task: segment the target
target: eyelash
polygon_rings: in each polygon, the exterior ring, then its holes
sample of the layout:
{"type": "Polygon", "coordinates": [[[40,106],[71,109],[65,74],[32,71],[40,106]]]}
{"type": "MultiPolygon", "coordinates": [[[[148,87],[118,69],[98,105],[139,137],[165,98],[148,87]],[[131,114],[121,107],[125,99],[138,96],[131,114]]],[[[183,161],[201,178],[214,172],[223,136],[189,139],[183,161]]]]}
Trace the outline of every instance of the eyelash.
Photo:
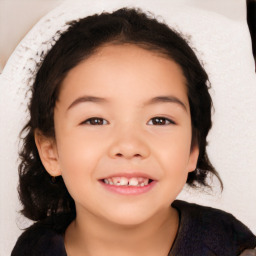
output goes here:
{"type": "MultiPolygon", "coordinates": [[[[154,125],[172,125],[177,124],[172,120],[164,117],[158,116],[160,117],[155,117],[151,119],[150,118],[150,123],[152,120],[156,120],[154,121],[158,120],[157,122],[161,121],[160,122],[160,123],[154,125]],[[164,120],[164,124],[162,123],[164,120]],[[165,123],[168,122],[168,124],[165,123]]],[[[152,124],[153,126],[153,121],[152,124]]]]}
{"type": "Polygon", "coordinates": [[[96,117],[91,117],[93,118],[90,118],[81,123],[82,124],[97,125],[105,125],[107,124],[102,124],[98,122],[94,123],[96,124],[91,124],[93,123],[91,122],[96,120],[101,122],[106,121],[107,122],[105,119],[96,117]]]}
{"type": "MultiPolygon", "coordinates": [[[[155,123],[151,121],[154,120],[160,123],[155,124],[156,125],[163,125],[161,126],[168,125],[172,125],[176,124],[173,120],[163,117],[159,117],[161,116],[157,117],[151,118],[149,122],[153,123],[151,124],[149,125],[155,125],[153,124],[155,123]],[[164,125],[163,123],[164,121],[164,125]],[[167,121],[167,125],[166,123],[167,121]]],[[[93,118],[90,118],[81,123],[81,124],[96,125],[105,125],[109,123],[105,120],[105,119],[96,117],[91,117],[93,118]],[[92,122],[93,122],[95,121],[97,122],[93,124],[92,122]],[[104,122],[105,121],[105,124],[104,122]]]]}

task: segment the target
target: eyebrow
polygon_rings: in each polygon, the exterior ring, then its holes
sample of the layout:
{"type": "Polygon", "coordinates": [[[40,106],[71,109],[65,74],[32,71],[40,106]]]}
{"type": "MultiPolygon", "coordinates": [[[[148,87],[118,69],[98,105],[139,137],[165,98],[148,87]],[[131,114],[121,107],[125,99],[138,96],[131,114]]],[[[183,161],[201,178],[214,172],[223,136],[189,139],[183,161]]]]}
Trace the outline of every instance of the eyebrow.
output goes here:
{"type": "Polygon", "coordinates": [[[89,102],[98,103],[105,103],[108,101],[104,98],[103,98],[92,96],[83,96],[78,98],[74,101],[73,101],[67,109],[67,111],[77,105],[81,103],[89,102]]]}
{"type": "MultiPolygon", "coordinates": [[[[151,99],[144,104],[145,106],[150,105],[161,103],[173,103],[177,104],[183,108],[186,112],[188,111],[186,105],[178,98],[174,96],[158,96],[151,99]]],[[[71,103],[67,109],[67,111],[77,105],[81,103],[91,102],[94,103],[106,103],[108,102],[107,99],[99,97],[93,96],[83,96],[78,98],[71,103]]]]}
{"type": "Polygon", "coordinates": [[[187,113],[188,111],[186,105],[178,98],[174,96],[157,96],[159,97],[155,97],[151,99],[147,102],[146,103],[145,105],[150,105],[160,103],[173,103],[177,104],[183,108],[187,113]]]}

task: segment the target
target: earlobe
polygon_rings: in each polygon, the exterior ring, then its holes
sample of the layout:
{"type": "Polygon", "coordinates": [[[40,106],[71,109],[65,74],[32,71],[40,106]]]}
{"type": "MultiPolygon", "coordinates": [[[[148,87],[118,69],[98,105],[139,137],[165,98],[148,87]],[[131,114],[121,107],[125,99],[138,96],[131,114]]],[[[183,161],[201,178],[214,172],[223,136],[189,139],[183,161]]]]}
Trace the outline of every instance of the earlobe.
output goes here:
{"type": "Polygon", "coordinates": [[[191,150],[190,155],[188,167],[188,172],[192,172],[196,169],[197,165],[197,163],[199,155],[199,148],[197,144],[193,146],[191,150]]]}
{"type": "Polygon", "coordinates": [[[37,147],[37,148],[41,161],[45,168],[48,173],[52,176],[57,176],[61,175],[60,167],[59,166],[57,149],[55,140],[53,138],[49,138],[44,135],[37,128],[34,133],[35,142],[37,147]]]}

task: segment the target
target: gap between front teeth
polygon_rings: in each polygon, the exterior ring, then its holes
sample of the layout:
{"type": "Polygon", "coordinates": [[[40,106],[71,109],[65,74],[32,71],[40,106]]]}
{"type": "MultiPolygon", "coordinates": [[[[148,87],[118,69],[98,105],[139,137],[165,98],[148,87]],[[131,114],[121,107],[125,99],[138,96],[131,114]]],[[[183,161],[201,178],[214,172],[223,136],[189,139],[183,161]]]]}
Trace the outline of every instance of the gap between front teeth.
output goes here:
{"type": "Polygon", "coordinates": [[[122,186],[134,186],[141,187],[149,184],[149,179],[140,177],[138,178],[129,178],[131,179],[124,177],[114,177],[112,178],[104,179],[104,183],[111,185],[122,186]]]}

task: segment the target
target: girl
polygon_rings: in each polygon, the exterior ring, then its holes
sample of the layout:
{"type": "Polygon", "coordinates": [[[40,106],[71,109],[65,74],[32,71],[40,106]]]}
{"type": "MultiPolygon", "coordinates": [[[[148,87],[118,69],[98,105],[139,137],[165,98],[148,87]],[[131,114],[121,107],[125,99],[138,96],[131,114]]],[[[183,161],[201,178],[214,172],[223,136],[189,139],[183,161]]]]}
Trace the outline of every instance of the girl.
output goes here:
{"type": "Polygon", "coordinates": [[[211,126],[211,110],[212,102],[208,90],[208,77],[194,53],[183,38],[164,24],[138,10],[132,9],[121,9],[116,12],[90,16],[80,20],[71,22],[67,31],[63,33],[44,59],[38,71],[32,89],[32,95],[29,107],[30,119],[24,128],[23,148],[20,153],[21,161],[19,168],[20,182],[19,189],[20,199],[23,205],[22,214],[36,222],[19,237],[11,256],[22,255],[114,256],[221,255],[238,255],[256,246],[256,238],[247,227],[226,212],[181,201],[175,199],[186,183],[193,187],[208,186],[206,179],[210,174],[217,176],[222,186],[221,179],[209,160],[206,151],[206,138],[211,126]]]}

